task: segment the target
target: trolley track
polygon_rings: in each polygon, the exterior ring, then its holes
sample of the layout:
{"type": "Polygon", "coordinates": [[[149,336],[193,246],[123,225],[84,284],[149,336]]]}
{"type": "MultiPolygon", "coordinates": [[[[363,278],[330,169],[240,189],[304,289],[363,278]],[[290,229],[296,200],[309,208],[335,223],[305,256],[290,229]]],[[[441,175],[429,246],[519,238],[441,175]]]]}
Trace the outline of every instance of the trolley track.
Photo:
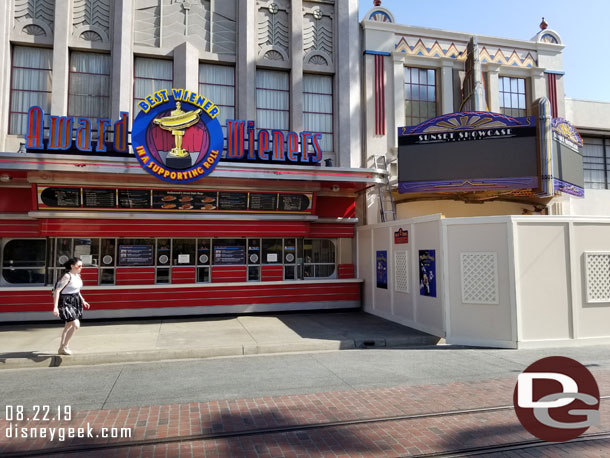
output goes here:
{"type": "MultiPolygon", "coordinates": [[[[199,434],[126,441],[121,441],[99,444],[81,444],[72,446],[58,447],[24,451],[4,452],[2,457],[12,457],[51,456],[61,454],[73,454],[87,452],[107,451],[115,449],[213,440],[228,439],[250,436],[288,433],[329,428],[335,428],[391,422],[405,421],[496,412],[510,410],[514,410],[514,406],[510,405],[478,408],[394,416],[378,417],[350,420],[291,425],[266,428],[256,428],[233,431],[203,433],[199,434]]],[[[518,441],[501,444],[463,448],[425,454],[412,455],[420,458],[447,457],[462,457],[486,453],[507,452],[513,450],[554,446],[558,444],[535,439],[524,441],[518,441]]],[[[596,433],[584,434],[573,440],[569,443],[610,440],[610,430],[596,433]]],[[[610,395],[600,397],[600,402],[610,400],[610,395]]]]}

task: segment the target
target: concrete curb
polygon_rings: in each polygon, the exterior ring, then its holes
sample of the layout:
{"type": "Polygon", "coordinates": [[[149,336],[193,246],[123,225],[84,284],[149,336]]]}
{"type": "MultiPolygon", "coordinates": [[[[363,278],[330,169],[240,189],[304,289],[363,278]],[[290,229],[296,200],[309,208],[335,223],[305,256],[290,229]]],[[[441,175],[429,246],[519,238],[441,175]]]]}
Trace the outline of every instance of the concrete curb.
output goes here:
{"type": "Polygon", "coordinates": [[[3,360],[0,354],[0,369],[40,368],[45,367],[64,367],[89,365],[162,361],[186,359],[201,359],[223,357],[304,352],[327,351],[374,348],[388,348],[421,345],[433,345],[437,343],[429,336],[411,337],[383,339],[375,338],[370,339],[320,340],[306,340],[299,342],[273,342],[261,344],[226,346],[213,346],[201,348],[162,349],[154,350],[132,351],[121,351],[98,353],[82,353],[69,356],[61,356],[53,354],[36,354],[31,357],[10,357],[3,360]]]}

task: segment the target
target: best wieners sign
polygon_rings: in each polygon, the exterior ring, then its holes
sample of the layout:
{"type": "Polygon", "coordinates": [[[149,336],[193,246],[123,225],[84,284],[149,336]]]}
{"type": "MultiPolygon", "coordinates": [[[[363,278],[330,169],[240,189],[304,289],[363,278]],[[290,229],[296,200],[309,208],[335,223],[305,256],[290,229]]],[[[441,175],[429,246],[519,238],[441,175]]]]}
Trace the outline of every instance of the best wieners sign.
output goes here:
{"type": "MultiPolygon", "coordinates": [[[[175,183],[187,183],[201,178],[212,172],[221,158],[225,142],[222,128],[218,120],[219,109],[213,102],[202,95],[183,89],[159,90],[138,103],[140,111],[134,120],[131,133],[132,152],[146,171],[159,179],[175,183]]],[[[47,152],[78,151],[85,153],[96,153],[107,154],[110,148],[115,153],[129,154],[129,113],[120,112],[120,119],[113,123],[110,119],[99,119],[94,122],[91,118],[81,117],[46,115],[41,107],[35,106],[29,109],[25,148],[29,150],[43,150],[47,152]],[[110,132],[114,133],[113,142],[105,142],[110,132]],[[45,127],[45,115],[49,132],[45,127]],[[98,133],[95,141],[92,135],[98,133]]],[[[322,134],[311,132],[285,132],[278,130],[256,129],[254,121],[227,120],[226,158],[232,160],[305,164],[319,163],[322,158],[320,143],[322,134]]]]}

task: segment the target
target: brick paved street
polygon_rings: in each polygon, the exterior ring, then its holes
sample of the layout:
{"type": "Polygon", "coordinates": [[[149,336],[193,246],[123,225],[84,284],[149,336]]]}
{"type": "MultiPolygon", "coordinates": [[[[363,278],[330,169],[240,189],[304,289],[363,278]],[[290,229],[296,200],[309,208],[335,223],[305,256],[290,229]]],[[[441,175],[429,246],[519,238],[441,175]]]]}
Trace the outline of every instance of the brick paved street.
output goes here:
{"type": "MultiPolygon", "coordinates": [[[[94,434],[100,434],[102,428],[132,428],[132,440],[170,439],[217,433],[226,433],[287,426],[354,420],[511,405],[516,377],[473,382],[457,382],[441,385],[405,386],[296,395],[118,409],[81,411],[76,414],[71,422],[47,422],[43,426],[92,427],[94,434]]],[[[130,447],[109,448],[88,452],[86,456],[107,457],[355,457],[390,457],[419,455],[489,445],[498,445],[534,439],[520,425],[512,409],[339,426],[277,433],[246,435],[208,440],[195,440],[130,447]]],[[[486,456],[609,456],[610,440],[555,445],[486,456]]],[[[67,439],[63,442],[44,439],[4,438],[0,442],[0,454],[29,450],[72,447],[84,444],[108,444],[127,439],[67,439]]],[[[603,432],[610,429],[610,400],[602,401],[602,421],[599,427],[590,428],[587,433],[603,432]]],[[[603,396],[610,394],[610,370],[593,370],[603,396]]],[[[41,422],[20,422],[19,427],[41,427],[41,422]]],[[[0,426],[4,431],[8,424],[7,420],[0,420],[0,426]]],[[[64,453],[66,457],[80,456],[73,453],[64,453]]]]}

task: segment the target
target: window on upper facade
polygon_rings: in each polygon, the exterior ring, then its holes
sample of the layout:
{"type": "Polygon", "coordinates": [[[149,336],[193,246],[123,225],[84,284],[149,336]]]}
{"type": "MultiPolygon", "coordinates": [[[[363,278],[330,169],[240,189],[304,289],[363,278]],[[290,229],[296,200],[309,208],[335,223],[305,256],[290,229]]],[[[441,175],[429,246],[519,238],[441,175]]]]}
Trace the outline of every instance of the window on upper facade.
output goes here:
{"type": "Polygon", "coordinates": [[[25,135],[27,130],[27,112],[31,106],[40,106],[46,113],[50,113],[51,103],[52,75],[52,50],[32,47],[15,46],[13,50],[9,117],[9,134],[25,135]]]}
{"type": "Polygon", "coordinates": [[[437,115],[436,106],[436,72],[432,69],[428,69],[405,67],[405,125],[412,126],[417,125],[437,115]]]}
{"type": "Polygon", "coordinates": [[[97,120],[110,118],[111,70],[111,57],[107,54],[80,52],[72,52],[70,56],[69,83],[68,116],[92,118],[92,127],[96,130],[97,120]]]}
{"type": "Polygon", "coordinates": [[[235,119],[235,74],[234,67],[221,65],[205,64],[201,63],[199,67],[199,93],[213,102],[220,109],[217,118],[222,126],[225,127],[227,119],[235,119]]]}
{"type": "Polygon", "coordinates": [[[264,70],[258,69],[256,73],[256,104],[257,112],[256,127],[259,129],[274,129],[288,132],[289,128],[290,90],[289,73],[280,71],[264,70]]]}
{"type": "Polygon", "coordinates": [[[525,79],[521,78],[503,77],[499,77],[499,104],[501,113],[513,117],[522,117],[527,116],[526,103],[526,98],[525,79]]]}
{"type": "Polygon", "coordinates": [[[322,134],[320,145],[323,152],[334,152],[333,141],[333,83],[332,76],[305,74],[303,77],[303,87],[304,105],[303,109],[304,123],[304,131],[317,132],[322,134]]]}
{"type": "Polygon", "coordinates": [[[585,188],[594,189],[610,189],[610,138],[592,138],[583,138],[584,145],[581,150],[583,155],[583,163],[585,188]]]}
{"type": "Polygon", "coordinates": [[[137,104],[147,96],[157,91],[165,89],[171,90],[173,83],[173,62],[169,60],[136,57],[134,64],[134,105],[133,118],[139,113],[140,108],[137,104]]]}

